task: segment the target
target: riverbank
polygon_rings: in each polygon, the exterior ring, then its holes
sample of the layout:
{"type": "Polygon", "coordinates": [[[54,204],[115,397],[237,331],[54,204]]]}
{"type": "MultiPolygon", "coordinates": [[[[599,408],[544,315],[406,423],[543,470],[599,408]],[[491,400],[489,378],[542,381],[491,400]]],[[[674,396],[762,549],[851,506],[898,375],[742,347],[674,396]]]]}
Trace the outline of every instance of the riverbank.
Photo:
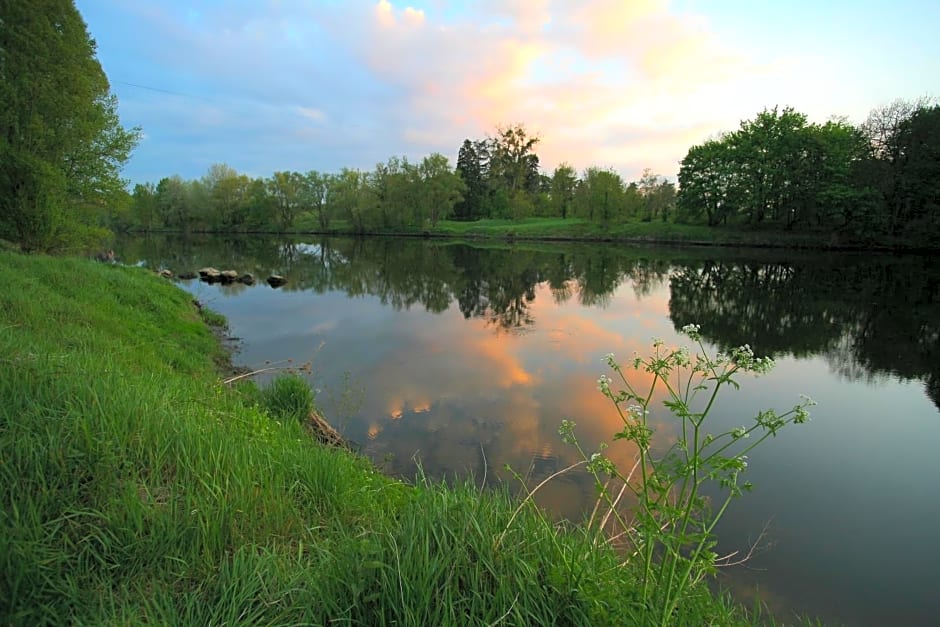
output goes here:
{"type": "Polygon", "coordinates": [[[821,250],[850,250],[914,252],[938,250],[939,242],[916,242],[880,235],[856,235],[828,230],[812,231],[787,231],[781,229],[694,225],[669,222],[623,222],[606,225],[578,218],[529,218],[518,220],[489,219],[470,222],[442,221],[425,229],[379,229],[357,234],[345,221],[333,221],[328,229],[321,229],[310,214],[301,215],[289,234],[361,235],[409,236],[479,240],[564,241],[679,244],[683,245],[821,250]]]}
{"type": "MultiPolygon", "coordinates": [[[[334,621],[352,624],[646,624],[651,618],[632,602],[636,572],[575,527],[557,528],[538,511],[501,493],[480,493],[469,483],[449,488],[420,481],[414,487],[383,476],[364,457],[315,443],[299,422],[272,418],[254,384],[223,386],[219,370],[228,359],[206,322],[219,320],[194,304],[189,295],[147,270],[79,260],[25,256],[0,250],[0,428],[0,489],[5,506],[0,517],[0,624],[324,624],[334,621]]],[[[745,612],[699,587],[683,601],[678,624],[747,624],[745,612]]]]}

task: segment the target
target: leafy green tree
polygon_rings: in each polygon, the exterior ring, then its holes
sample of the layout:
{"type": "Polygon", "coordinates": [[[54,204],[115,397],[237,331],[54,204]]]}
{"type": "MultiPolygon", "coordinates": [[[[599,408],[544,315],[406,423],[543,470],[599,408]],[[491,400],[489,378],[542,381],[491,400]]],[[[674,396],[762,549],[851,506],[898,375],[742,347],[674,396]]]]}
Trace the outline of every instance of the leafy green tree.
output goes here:
{"type": "Polygon", "coordinates": [[[892,231],[921,236],[928,234],[933,237],[940,236],[940,106],[920,107],[899,124],[897,131],[889,142],[890,151],[897,159],[891,164],[892,192],[889,205],[892,231]]]}
{"type": "Polygon", "coordinates": [[[429,220],[432,226],[451,215],[457,203],[461,200],[466,189],[465,184],[458,174],[452,171],[448,159],[439,153],[435,153],[423,159],[418,169],[422,183],[419,203],[423,210],[423,217],[429,220]]]}
{"type": "Polygon", "coordinates": [[[578,179],[574,169],[569,163],[561,163],[554,171],[550,181],[550,195],[553,214],[559,216],[564,219],[568,217],[574,201],[578,179]]]}
{"type": "Polygon", "coordinates": [[[628,183],[624,189],[623,214],[626,220],[638,218],[641,215],[645,206],[644,198],[640,192],[638,185],[636,181],[628,183]]]}
{"type": "Polygon", "coordinates": [[[159,217],[157,211],[155,199],[156,187],[151,183],[135,184],[132,196],[132,214],[138,227],[145,231],[149,231],[158,225],[159,217]]]}
{"type": "Polygon", "coordinates": [[[521,190],[532,191],[533,177],[537,188],[538,158],[533,150],[540,140],[537,136],[530,136],[524,126],[520,125],[498,128],[496,136],[492,140],[492,153],[490,159],[490,178],[496,181],[511,194],[521,190]]]}
{"type": "Polygon", "coordinates": [[[273,197],[269,193],[267,180],[259,177],[251,180],[246,193],[246,210],[247,216],[245,225],[246,229],[267,230],[276,220],[275,216],[276,210],[273,197]]]}
{"type": "Polygon", "coordinates": [[[654,173],[648,167],[642,174],[637,189],[642,199],[643,208],[642,215],[643,221],[649,222],[658,217],[665,222],[675,208],[676,194],[675,186],[664,177],[654,173]]]}
{"type": "Polygon", "coordinates": [[[507,127],[499,127],[495,137],[491,138],[489,144],[489,161],[488,180],[494,192],[493,204],[498,216],[517,218],[531,215],[534,208],[534,196],[539,192],[540,184],[539,156],[533,151],[541,138],[531,135],[521,124],[507,127]]]}
{"type": "Polygon", "coordinates": [[[693,221],[704,216],[709,226],[737,221],[752,223],[770,222],[788,229],[830,227],[850,230],[857,234],[879,226],[878,205],[871,182],[878,178],[870,175],[872,161],[863,133],[843,120],[832,120],[823,125],[807,124],[806,116],[788,108],[781,111],[776,108],[762,111],[754,120],[744,121],[737,131],[692,147],[680,164],[677,218],[683,221],[693,221]]]}
{"type": "Polygon", "coordinates": [[[243,225],[248,217],[248,193],[251,181],[249,177],[240,174],[232,168],[224,164],[213,164],[203,178],[202,183],[206,190],[209,205],[208,218],[208,226],[213,229],[224,228],[237,228],[243,225]]]}
{"type": "Polygon", "coordinates": [[[624,183],[620,175],[612,170],[595,167],[589,167],[584,173],[576,191],[574,204],[578,215],[608,226],[612,221],[622,219],[624,208],[624,183]]]}
{"type": "Polygon", "coordinates": [[[410,163],[406,157],[393,157],[383,164],[378,164],[367,180],[370,191],[374,194],[377,203],[376,207],[379,227],[386,229],[401,229],[414,222],[420,195],[421,182],[417,167],[410,163]]]}
{"type": "Polygon", "coordinates": [[[283,171],[274,173],[266,183],[267,191],[273,202],[278,228],[286,230],[293,226],[295,220],[303,208],[302,203],[304,196],[304,187],[306,183],[304,176],[297,172],[290,172],[283,171]]]}
{"type": "Polygon", "coordinates": [[[474,220],[482,217],[487,188],[484,170],[484,164],[477,144],[468,139],[465,139],[458,153],[456,171],[463,181],[466,189],[462,199],[454,208],[454,220],[474,220]]]}
{"type": "Polygon", "coordinates": [[[330,185],[331,175],[326,173],[321,173],[315,170],[311,170],[304,175],[305,179],[305,189],[307,196],[305,204],[311,208],[316,215],[319,227],[323,231],[329,230],[330,217],[327,207],[327,197],[330,185]]]}
{"type": "Polygon", "coordinates": [[[708,227],[726,223],[738,210],[740,189],[738,169],[733,157],[731,143],[725,138],[707,141],[703,144],[691,147],[680,164],[679,179],[679,190],[677,200],[677,219],[686,222],[694,221],[704,214],[708,227]]]}
{"type": "Polygon", "coordinates": [[[192,223],[189,210],[187,188],[186,184],[180,176],[164,177],[156,186],[154,197],[154,204],[163,226],[170,229],[176,229],[186,231],[190,229],[192,223]]]}
{"type": "Polygon", "coordinates": [[[803,176],[816,178],[812,195],[806,197],[794,213],[799,222],[815,226],[831,226],[858,234],[883,230],[882,211],[877,196],[877,192],[867,174],[871,168],[871,157],[868,143],[862,131],[843,120],[831,120],[825,124],[808,129],[816,143],[807,150],[803,176]]]}
{"type": "Polygon", "coordinates": [[[748,223],[758,223],[768,219],[784,223],[795,210],[795,206],[805,197],[807,180],[799,175],[805,156],[807,136],[804,130],[807,126],[806,116],[788,107],[779,112],[776,106],[773,110],[765,109],[752,120],[742,122],[740,129],[729,137],[734,148],[732,155],[739,171],[744,213],[748,223]]]}
{"type": "Polygon", "coordinates": [[[108,232],[98,225],[107,214],[109,204],[120,201],[125,193],[119,174],[139,138],[138,129],[126,130],[119,124],[116,99],[111,95],[109,83],[96,57],[96,45],[72,0],[34,0],[29,2],[8,0],[0,3],[0,132],[0,236],[17,242],[24,250],[63,250],[95,247],[108,232]]]}
{"type": "Polygon", "coordinates": [[[331,179],[327,200],[328,211],[333,215],[340,216],[349,221],[350,227],[355,231],[360,233],[365,232],[366,222],[363,210],[364,203],[364,176],[360,171],[347,168],[343,168],[339,174],[331,179]]]}

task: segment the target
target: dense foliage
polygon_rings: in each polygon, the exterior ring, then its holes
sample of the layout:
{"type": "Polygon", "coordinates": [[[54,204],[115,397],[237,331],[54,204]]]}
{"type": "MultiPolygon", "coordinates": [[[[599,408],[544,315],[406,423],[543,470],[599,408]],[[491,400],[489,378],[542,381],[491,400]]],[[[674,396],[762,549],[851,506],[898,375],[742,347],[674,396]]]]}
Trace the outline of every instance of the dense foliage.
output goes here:
{"type": "Polygon", "coordinates": [[[728,224],[771,225],[787,229],[825,229],[855,237],[863,236],[873,241],[886,235],[927,242],[940,240],[940,108],[924,100],[914,103],[899,101],[874,111],[863,125],[856,127],[843,120],[831,120],[823,124],[809,124],[806,116],[790,108],[765,110],[754,119],[742,122],[739,129],[691,148],[680,166],[679,220],[704,221],[710,225],[728,224]]]}
{"type": "Polygon", "coordinates": [[[335,220],[342,220],[349,230],[360,233],[379,230],[402,230],[412,226],[434,225],[451,216],[467,188],[443,155],[433,154],[414,164],[404,157],[393,157],[370,172],[344,168],[338,173],[278,171],[268,178],[252,179],[223,164],[213,165],[202,179],[186,181],[177,176],[162,179],[158,184],[137,184],[133,191],[133,210],[114,224],[119,229],[198,231],[289,231],[301,214],[310,214],[319,230],[328,231],[335,220]]]}
{"type": "Polygon", "coordinates": [[[7,1],[0,3],[0,110],[0,238],[16,242],[25,250],[73,250],[98,246],[106,231],[102,226],[127,194],[118,173],[138,140],[138,130],[124,130],[118,119],[117,104],[96,56],[96,46],[72,0],[36,0],[31,2],[7,1]]]}
{"type": "Polygon", "coordinates": [[[133,191],[133,210],[114,224],[118,229],[200,231],[290,231],[302,216],[323,233],[337,228],[347,233],[419,231],[434,227],[442,220],[472,221],[490,218],[519,220],[531,217],[581,217],[604,225],[627,220],[665,219],[672,215],[676,192],[674,184],[647,170],[640,181],[627,184],[614,170],[589,167],[580,179],[571,165],[561,164],[550,177],[541,173],[535,149],[540,140],[520,125],[498,129],[494,136],[479,141],[465,140],[459,150],[455,169],[445,156],[435,153],[414,164],[405,157],[393,157],[369,171],[342,168],[338,173],[308,172],[275,172],[271,177],[252,179],[223,164],[213,165],[202,179],[186,181],[177,176],[162,179],[158,184],[138,184],[133,191]]]}
{"type": "Polygon", "coordinates": [[[614,170],[590,166],[580,174],[563,162],[549,176],[541,171],[536,150],[540,140],[520,125],[498,128],[492,137],[462,142],[453,171],[444,156],[435,153],[417,164],[396,156],[366,172],[344,168],[338,174],[277,172],[267,179],[251,179],[224,165],[214,165],[201,180],[164,179],[157,185],[137,185],[133,212],[119,227],[133,229],[210,230],[292,230],[304,215],[303,224],[323,232],[404,232],[425,230],[446,219],[466,222],[493,219],[520,221],[533,217],[584,220],[606,229],[614,225],[652,221],[831,234],[831,242],[881,243],[886,237],[919,245],[935,245],[940,239],[940,187],[940,107],[925,99],[915,102],[898,101],[874,111],[865,123],[856,126],[841,118],[815,125],[791,108],[766,110],[740,124],[740,128],[690,148],[680,165],[679,186],[648,169],[635,181],[627,182],[614,170]]]}

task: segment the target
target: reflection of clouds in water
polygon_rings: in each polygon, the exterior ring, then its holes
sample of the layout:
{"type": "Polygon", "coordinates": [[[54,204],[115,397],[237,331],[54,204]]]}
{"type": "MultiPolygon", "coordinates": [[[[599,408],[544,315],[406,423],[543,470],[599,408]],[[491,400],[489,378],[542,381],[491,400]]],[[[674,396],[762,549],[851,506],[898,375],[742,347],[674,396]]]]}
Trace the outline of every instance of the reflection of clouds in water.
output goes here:
{"type": "MultiPolygon", "coordinates": [[[[368,418],[366,453],[378,460],[389,460],[389,471],[411,478],[417,472],[416,459],[431,477],[498,475],[512,483],[511,476],[498,472],[506,465],[525,477],[530,488],[546,477],[580,460],[576,449],[562,442],[557,430],[564,418],[578,422],[577,434],[586,450],[594,452],[600,442],[610,442],[623,425],[614,405],[596,389],[596,376],[609,370],[601,357],[611,350],[627,361],[635,351],[646,354],[648,348],[634,340],[636,326],[661,315],[658,310],[665,301],[657,292],[640,302],[630,290],[619,290],[610,303],[623,313],[617,316],[611,309],[586,311],[575,304],[556,305],[549,288],[541,284],[530,307],[538,325],[533,333],[522,335],[494,333],[484,320],[457,318],[454,311],[422,319],[421,328],[398,335],[400,343],[386,351],[360,376],[372,381],[361,416],[368,418]],[[646,301],[653,303],[655,314],[641,309],[646,301]]],[[[564,517],[579,517],[592,503],[595,495],[590,478],[581,470],[554,479],[540,490],[535,501],[564,517]]],[[[635,463],[637,449],[628,443],[615,442],[606,454],[626,472],[635,463]]],[[[642,391],[649,388],[652,374],[630,371],[631,382],[642,391]]],[[[667,423],[659,426],[662,446],[675,440],[676,435],[667,423]]]]}

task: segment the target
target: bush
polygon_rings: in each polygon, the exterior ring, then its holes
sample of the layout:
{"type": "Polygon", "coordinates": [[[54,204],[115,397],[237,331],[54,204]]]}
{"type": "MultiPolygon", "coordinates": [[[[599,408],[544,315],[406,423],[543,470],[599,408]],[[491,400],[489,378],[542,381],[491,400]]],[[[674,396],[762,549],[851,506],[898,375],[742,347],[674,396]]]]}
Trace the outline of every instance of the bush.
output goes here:
{"type": "Polygon", "coordinates": [[[272,381],[271,385],[262,392],[262,403],[269,415],[280,420],[293,420],[303,423],[307,418],[314,407],[314,394],[307,382],[304,378],[296,374],[287,374],[279,376],[272,381]]]}

